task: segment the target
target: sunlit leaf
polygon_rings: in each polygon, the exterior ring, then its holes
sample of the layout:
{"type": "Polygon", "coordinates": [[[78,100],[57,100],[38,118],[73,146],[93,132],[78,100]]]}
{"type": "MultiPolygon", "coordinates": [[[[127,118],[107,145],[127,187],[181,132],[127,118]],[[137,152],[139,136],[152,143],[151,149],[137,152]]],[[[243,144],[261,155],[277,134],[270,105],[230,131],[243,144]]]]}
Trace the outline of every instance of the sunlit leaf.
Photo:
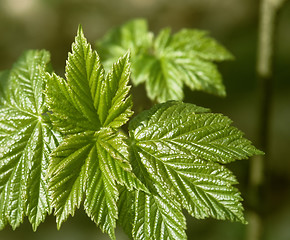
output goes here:
{"type": "Polygon", "coordinates": [[[115,63],[110,72],[106,75],[97,53],[93,51],[84,36],[80,27],[71,51],[69,55],[66,67],[66,80],[54,74],[46,74],[48,85],[46,91],[47,103],[52,123],[65,137],[64,141],[54,150],[51,156],[51,163],[49,168],[50,188],[52,192],[52,204],[55,209],[58,228],[70,215],[74,215],[76,209],[83,203],[87,214],[104,232],[108,233],[111,239],[115,239],[114,231],[118,214],[117,202],[119,198],[118,186],[123,185],[129,190],[138,189],[146,190],[145,186],[139,181],[131,171],[131,167],[128,161],[129,154],[125,136],[117,129],[127,122],[132,113],[131,108],[132,102],[129,93],[129,54],[126,54],[115,63]]]}
{"type": "Polygon", "coordinates": [[[263,153],[255,148],[240,130],[232,126],[232,121],[224,115],[211,113],[209,109],[176,101],[159,104],[137,115],[129,124],[129,137],[121,129],[133,114],[129,83],[130,73],[130,49],[133,59],[133,70],[132,79],[135,85],[145,82],[148,96],[153,100],[183,99],[183,86],[220,95],[225,93],[221,78],[214,61],[221,61],[233,58],[231,54],[203,31],[185,29],[172,35],[169,28],[163,29],[153,40],[153,34],[148,31],[146,21],[139,19],[128,23],[111,31],[99,44],[103,58],[107,56],[111,69],[107,74],[96,51],[92,50],[80,27],[67,59],[64,78],[50,72],[49,55],[46,51],[27,51],[11,69],[0,73],[0,230],[9,224],[16,229],[27,215],[34,231],[54,208],[58,229],[82,204],[86,213],[111,239],[116,240],[115,231],[117,222],[132,240],[186,240],[186,223],[183,208],[195,218],[202,219],[210,217],[217,219],[245,222],[240,192],[234,185],[239,182],[225,164],[263,153]]]}
{"type": "Polygon", "coordinates": [[[3,104],[0,108],[0,227],[3,228],[8,222],[15,230],[23,221],[24,216],[28,216],[34,230],[43,222],[47,214],[51,212],[50,193],[47,188],[47,181],[46,176],[48,165],[50,152],[57,145],[60,138],[51,128],[49,124],[46,120],[46,111],[43,92],[45,84],[43,72],[46,68],[49,61],[49,53],[45,51],[28,51],[21,57],[10,71],[4,93],[4,100],[3,104]]]}
{"type": "Polygon", "coordinates": [[[187,239],[185,232],[185,218],[182,213],[180,204],[176,201],[168,194],[164,191],[160,194],[148,194],[142,191],[135,191],[134,213],[133,234],[134,239],[147,240],[145,239],[160,240],[164,240],[187,239]]]}
{"type": "Polygon", "coordinates": [[[157,191],[164,188],[174,197],[181,201],[182,207],[186,208],[191,215],[197,218],[201,218],[212,217],[218,219],[228,219],[234,221],[245,222],[243,215],[243,208],[241,204],[241,199],[239,191],[232,185],[237,183],[235,176],[226,168],[218,163],[228,163],[240,159],[244,159],[256,154],[262,153],[253,146],[250,141],[244,138],[242,133],[236,128],[231,126],[231,121],[226,117],[220,114],[215,114],[211,113],[206,109],[191,104],[187,104],[179,102],[170,102],[157,105],[151,109],[143,112],[130,122],[130,133],[132,144],[135,154],[134,160],[140,163],[132,165],[134,169],[141,169],[145,180],[151,179],[152,184],[156,187],[157,191]]]}

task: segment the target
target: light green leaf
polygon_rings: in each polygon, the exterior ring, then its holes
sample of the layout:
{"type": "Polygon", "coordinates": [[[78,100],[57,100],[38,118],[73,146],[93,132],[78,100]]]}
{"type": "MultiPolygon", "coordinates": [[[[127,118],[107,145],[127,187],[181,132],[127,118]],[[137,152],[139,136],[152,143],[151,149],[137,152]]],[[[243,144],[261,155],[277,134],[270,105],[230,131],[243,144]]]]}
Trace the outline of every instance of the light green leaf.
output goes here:
{"type": "Polygon", "coordinates": [[[176,51],[181,50],[185,52],[189,51],[194,53],[203,59],[211,61],[218,61],[231,60],[234,58],[233,55],[214,39],[208,36],[208,32],[200,30],[190,29],[184,29],[173,35],[172,41],[171,45],[176,51]]]}
{"type": "Polygon", "coordinates": [[[133,238],[137,240],[144,240],[148,239],[157,240],[164,240],[187,239],[185,232],[186,225],[185,218],[182,213],[180,205],[177,201],[164,191],[162,191],[162,194],[148,194],[142,191],[135,191],[134,214],[135,214],[133,226],[133,238]]]}
{"type": "Polygon", "coordinates": [[[128,189],[122,186],[119,190],[120,195],[117,204],[119,212],[119,214],[117,222],[122,228],[127,235],[128,235],[130,239],[133,239],[132,235],[134,216],[134,198],[135,194],[134,191],[128,191],[128,189]]]}
{"type": "Polygon", "coordinates": [[[177,200],[177,196],[174,196],[169,193],[167,188],[164,188],[164,184],[160,178],[157,180],[151,177],[150,170],[140,157],[137,147],[132,142],[131,149],[130,158],[133,169],[133,171],[144,184],[149,191],[145,191],[133,190],[133,192],[123,191],[121,193],[121,197],[119,201],[120,215],[120,221],[127,234],[134,239],[150,239],[154,240],[165,239],[186,239],[185,229],[186,227],[185,219],[181,210],[181,204],[177,200]],[[122,223],[122,219],[126,219],[126,223],[122,223]]]}
{"type": "Polygon", "coordinates": [[[66,139],[55,149],[51,155],[51,161],[49,167],[49,188],[52,193],[52,204],[55,209],[55,213],[58,227],[59,229],[62,223],[68,218],[69,214],[74,215],[75,207],[79,208],[84,194],[87,180],[87,176],[90,160],[94,151],[93,134],[79,134],[66,139]]]}
{"type": "Polygon", "coordinates": [[[49,170],[50,188],[52,192],[52,204],[55,209],[58,228],[70,215],[74,215],[76,209],[84,202],[84,207],[87,214],[104,232],[108,233],[111,239],[115,239],[114,231],[118,214],[117,202],[119,197],[118,187],[123,184],[128,190],[138,189],[147,190],[131,171],[131,167],[128,161],[129,157],[126,136],[117,129],[127,122],[132,113],[131,108],[132,102],[129,93],[129,54],[127,53],[114,64],[110,72],[106,75],[97,53],[93,51],[84,36],[80,27],[71,51],[69,55],[66,68],[66,80],[54,74],[46,74],[48,85],[46,91],[48,109],[51,111],[50,118],[53,124],[65,137],[64,141],[52,152],[49,170]]]}
{"type": "Polygon", "coordinates": [[[184,84],[194,90],[201,90],[213,94],[223,96],[225,95],[225,88],[222,82],[222,78],[214,62],[233,59],[233,56],[221,45],[216,41],[208,36],[205,31],[190,29],[184,29],[172,35],[169,28],[162,29],[155,39],[152,38],[152,33],[148,32],[146,22],[139,19],[130,21],[106,34],[102,40],[98,42],[97,48],[103,58],[110,63],[119,56],[125,53],[129,48],[132,53],[132,82],[136,85],[145,82],[147,93],[150,99],[162,102],[169,100],[179,100],[183,99],[183,88],[184,84]],[[135,37],[137,32],[140,32],[140,39],[135,37]]]}
{"type": "Polygon", "coordinates": [[[7,104],[32,114],[36,114],[41,115],[43,111],[44,105],[44,95],[43,97],[44,80],[43,71],[47,69],[47,65],[50,59],[49,53],[43,50],[44,51],[29,51],[25,54],[23,54],[19,60],[15,64],[12,69],[10,73],[9,85],[5,92],[6,94],[7,104]]]}
{"type": "Polygon", "coordinates": [[[101,229],[109,234],[112,239],[115,239],[114,230],[118,213],[117,205],[118,195],[117,183],[123,184],[130,189],[137,188],[144,188],[140,182],[129,172],[130,166],[125,158],[124,153],[126,144],[123,140],[123,136],[110,129],[103,129],[98,132],[87,132],[73,135],[67,138],[53,151],[52,156],[49,173],[50,181],[50,189],[52,192],[52,204],[55,208],[55,214],[57,218],[58,228],[65,221],[70,214],[74,215],[75,209],[80,207],[83,198],[86,212],[91,218],[101,229]],[[121,150],[114,148],[120,144],[122,145],[121,150]]]}
{"type": "Polygon", "coordinates": [[[49,111],[54,114],[48,114],[53,124],[54,128],[65,135],[77,133],[84,131],[92,130],[99,128],[100,123],[99,122],[98,117],[96,117],[96,120],[92,122],[84,116],[76,106],[73,99],[76,98],[73,93],[72,89],[67,86],[67,82],[62,78],[58,76],[54,73],[51,75],[46,72],[47,86],[45,91],[46,95],[46,100],[49,111]]]}
{"type": "Polygon", "coordinates": [[[114,63],[112,69],[107,76],[104,82],[103,81],[101,92],[107,94],[100,94],[100,102],[98,110],[102,126],[116,128],[120,127],[125,124],[133,113],[131,109],[132,107],[132,103],[131,96],[127,97],[129,93],[130,87],[128,86],[130,71],[129,54],[126,54],[124,57],[119,59],[117,63],[114,63]]]}
{"type": "Polygon", "coordinates": [[[149,77],[146,82],[146,87],[147,93],[150,99],[155,100],[155,98],[158,102],[162,102],[173,99],[183,99],[184,95],[183,94],[183,88],[182,90],[183,84],[181,80],[179,73],[175,71],[171,62],[169,62],[164,58],[156,59],[151,66],[149,77]]]}
{"type": "Polygon", "coordinates": [[[187,104],[179,102],[168,102],[163,104],[157,105],[151,109],[140,114],[130,122],[130,136],[135,155],[135,161],[140,160],[138,165],[133,164],[133,170],[142,168],[142,172],[147,172],[144,179],[151,179],[157,190],[164,188],[174,197],[177,197],[192,216],[199,218],[213,217],[217,219],[226,219],[244,222],[243,211],[240,194],[238,190],[231,185],[238,183],[233,174],[218,163],[228,163],[240,159],[247,158],[255,154],[262,154],[262,152],[256,149],[249,140],[243,138],[243,134],[237,129],[231,126],[231,121],[226,117],[220,114],[214,114],[205,109],[196,106],[192,104],[187,104]]]}
{"type": "Polygon", "coordinates": [[[48,165],[48,157],[52,149],[57,145],[60,138],[55,132],[51,130],[51,126],[46,121],[43,91],[45,84],[43,73],[49,61],[49,53],[45,51],[27,51],[17,62],[9,73],[9,77],[5,91],[5,100],[0,109],[0,216],[0,227],[2,228],[9,223],[14,229],[20,225],[23,221],[24,216],[28,216],[30,222],[35,231],[41,222],[43,222],[47,214],[51,212],[50,193],[47,188],[47,181],[45,178],[48,165]]]}
{"type": "Polygon", "coordinates": [[[228,163],[233,161],[247,158],[255,154],[262,153],[254,147],[249,140],[243,138],[243,133],[236,128],[231,126],[232,121],[227,117],[220,114],[209,113],[208,110],[194,105],[173,101],[154,106],[152,109],[143,112],[136,118],[130,122],[131,129],[135,130],[130,132],[138,142],[138,145],[149,151],[153,150],[157,154],[162,154],[161,150],[164,151],[176,150],[180,153],[215,162],[228,163]]]}
{"type": "Polygon", "coordinates": [[[112,69],[106,77],[103,67],[100,62],[98,54],[92,50],[83,34],[80,27],[78,33],[72,46],[72,53],[69,53],[66,69],[66,80],[54,74],[51,75],[47,74],[48,85],[46,92],[49,109],[53,113],[51,117],[54,125],[58,130],[64,134],[72,134],[88,130],[98,130],[102,127],[109,127],[118,128],[127,122],[132,113],[131,109],[132,105],[131,99],[128,95],[130,87],[128,86],[129,76],[129,54],[125,54],[118,62],[114,64],[112,69]]]}

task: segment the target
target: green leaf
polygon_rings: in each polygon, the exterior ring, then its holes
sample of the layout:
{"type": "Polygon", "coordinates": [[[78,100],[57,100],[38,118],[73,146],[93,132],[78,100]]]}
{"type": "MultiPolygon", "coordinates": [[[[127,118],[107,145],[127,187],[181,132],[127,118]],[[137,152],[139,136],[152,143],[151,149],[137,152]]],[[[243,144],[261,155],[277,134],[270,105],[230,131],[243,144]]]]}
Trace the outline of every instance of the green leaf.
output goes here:
{"type": "Polygon", "coordinates": [[[97,43],[97,48],[100,52],[101,56],[109,63],[125,52],[130,49],[132,53],[132,82],[136,85],[145,82],[147,93],[150,99],[162,102],[169,100],[179,100],[183,99],[183,88],[184,84],[194,90],[201,90],[213,94],[223,96],[225,95],[225,88],[222,82],[222,78],[216,66],[213,62],[233,59],[233,56],[221,45],[216,41],[208,36],[205,31],[190,29],[184,29],[172,35],[170,28],[164,28],[153,40],[152,33],[148,32],[145,20],[133,20],[109,32],[102,40],[97,43]],[[135,37],[137,32],[140,33],[140,39],[135,37]]]}
{"type": "Polygon", "coordinates": [[[134,160],[140,163],[132,165],[134,169],[142,169],[143,179],[148,182],[152,182],[158,191],[164,188],[173,196],[171,198],[177,198],[191,215],[197,218],[201,218],[212,217],[218,219],[228,219],[234,221],[238,221],[245,222],[243,215],[243,208],[241,204],[241,199],[239,191],[232,185],[237,183],[233,174],[227,169],[218,163],[228,163],[240,159],[247,158],[255,154],[263,154],[252,145],[250,141],[244,138],[242,133],[237,129],[231,126],[231,121],[226,117],[220,114],[215,114],[211,113],[206,109],[190,104],[172,101],[154,106],[153,108],[140,114],[130,122],[130,131],[131,145],[134,150],[135,155],[134,160]]]}
{"type": "Polygon", "coordinates": [[[134,129],[134,134],[131,130],[131,133],[138,142],[138,146],[142,146],[150,151],[156,146],[163,150],[172,150],[177,149],[181,153],[187,155],[187,154],[210,161],[224,163],[228,163],[233,161],[247,158],[255,154],[262,153],[254,147],[249,140],[243,138],[243,133],[231,125],[232,121],[227,117],[220,114],[209,113],[208,110],[194,105],[180,102],[171,101],[166,103],[154,106],[152,109],[143,112],[130,122],[130,129],[134,129]]]}
{"type": "Polygon", "coordinates": [[[112,70],[106,75],[97,53],[93,51],[84,36],[80,27],[72,47],[72,51],[69,55],[66,68],[66,80],[54,74],[46,74],[48,85],[46,91],[47,103],[52,123],[65,137],[64,141],[53,151],[49,168],[49,188],[52,193],[52,204],[55,209],[58,228],[70,215],[74,215],[76,209],[84,202],[84,207],[87,214],[97,225],[113,239],[115,239],[114,231],[118,214],[117,202],[119,197],[118,185],[124,185],[128,190],[138,189],[147,190],[145,186],[139,181],[131,171],[131,167],[128,161],[129,156],[126,136],[117,129],[127,122],[132,113],[131,108],[132,102],[129,93],[129,53],[125,55],[113,64],[112,70]]]}
{"type": "Polygon", "coordinates": [[[80,206],[83,196],[85,188],[87,171],[89,166],[87,166],[90,160],[92,148],[93,148],[92,135],[84,134],[81,135],[77,135],[64,140],[53,152],[51,156],[51,162],[49,166],[49,188],[52,193],[52,205],[54,206],[57,223],[59,228],[62,222],[66,220],[69,214],[74,215],[75,208],[80,206]]]}
{"type": "Polygon", "coordinates": [[[133,239],[132,235],[134,216],[134,191],[128,191],[128,189],[122,186],[119,190],[120,195],[117,204],[119,212],[117,223],[123,228],[124,232],[128,235],[130,239],[133,239]]]}
{"type": "Polygon", "coordinates": [[[23,216],[28,216],[30,222],[35,231],[41,222],[43,222],[47,214],[51,212],[50,193],[47,188],[47,183],[46,176],[48,164],[48,157],[52,149],[58,144],[59,138],[58,134],[51,130],[51,126],[47,122],[45,118],[46,112],[44,102],[43,90],[45,86],[43,72],[46,68],[49,61],[49,53],[45,51],[28,51],[20,58],[11,70],[8,77],[7,87],[5,89],[5,100],[0,109],[0,204],[0,228],[4,228],[9,223],[14,229],[20,225],[23,221],[23,216]]]}
{"type": "Polygon", "coordinates": [[[100,62],[98,54],[92,50],[90,45],[85,38],[80,27],[75,40],[72,46],[72,53],[69,53],[66,69],[66,81],[55,74],[51,75],[47,74],[48,86],[46,90],[47,100],[50,111],[54,113],[51,117],[55,128],[64,134],[72,134],[88,130],[98,130],[102,127],[109,127],[117,128],[126,123],[133,112],[131,110],[132,104],[131,97],[128,95],[130,87],[128,86],[129,76],[129,54],[125,54],[118,62],[114,64],[112,70],[105,76],[104,69],[100,62]]]}
{"type": "Polygon", "coordinates": [[[119,222],[129,237],[137,240],[154,239],[158,240],[163,239],[186,239],[185,229],[186,225],[185,219],[182,213],[180,204],[168,194],[159,186],[157,193],[155,186],[151,185],[151,192],[138,191],[138,190],[129,191],[124,188],[122,189],[118,203],[119,212],[119,222]]]}
{"type": "Polygon", "coordinates": [[[126,145],[122,136],[111,129],[104,128],[98,132],[87,132],[73,135],[65,139],[52,153],[52,160],[50,166],[50,188],[53,200],[52,204],[55,208],[55,214],[57,218],[58,228],[66,220],[69,214],[74,215],[75,209],[80,207],[81,202],[84,198],[84,206],[87,213],[91,218],[101,229],[109,234],[112,239],[114,239],[114,230],[118,213],[117,205],[118,195],[117,183],[124,185],[129,189],[138,188],[144,188],[140,182],[130,172],[130,167],[123,153],[126,145]],[[120,143],[123,148],[115,149],[120,143]]]}
{"type": "Polygon", "coordinates": [[[160,194],[156,195],[152,194],[148,194],[142,191],[135,191],[134,214],[135,214],[133,226],[133,239],[144,240],[148,239],[163,240],[187,239],[185,231],[186,225],[185,218],[182,213],[180,204],[176,201],[168,194],[164,191],[160,194]]]}
{"type": "Polygon", "coordinates": [[[126,54],[123,58],[119,59],[117,63],[114,63],[112,69],[107,76],[105,81],[103,82],[101,92],[107,94],[100,94],[100,102],[98,110],[102,126],[116,128],[120,127],[125,124],[133,113],[131,109],[132,107],[132,101],[130,96],[127,98],[130,88],[128,85],[130,72],[129,54],[126,54]]]}
{"type": "Polygon", "coordinates": [[[200,30],[190,29],[184,29],[173,35],[172,41],[171,45],[176,51],[181,50],[185,52],[189,51],[193,52],[201,58],[206,60],[213,61],[218,61],[231,60],[234,58],[232,54],[216,41],[208,36],[208,32],[200,30]]]}
{"type": "Polygon", "coordinates": [[[130,161],[132,165],[133,171],[144,184],[149,191],[132,190],[134,191],[129,193],[126,189],[122,191],[118,206],[120,210],[119,220],[126,233],[133,239],[150,239],[154,240],[165,239],[186,239],[185,229],[186,227],[185,219],[181,210],[181,205],[177,200],[176,196],[172,196],[163,185],[163,182],[153,179],[150,175],[149,171],[143,163],[135,146],[131,144],[130,161]],[[126,219],[124,224],[124,219],[126,219]]]}

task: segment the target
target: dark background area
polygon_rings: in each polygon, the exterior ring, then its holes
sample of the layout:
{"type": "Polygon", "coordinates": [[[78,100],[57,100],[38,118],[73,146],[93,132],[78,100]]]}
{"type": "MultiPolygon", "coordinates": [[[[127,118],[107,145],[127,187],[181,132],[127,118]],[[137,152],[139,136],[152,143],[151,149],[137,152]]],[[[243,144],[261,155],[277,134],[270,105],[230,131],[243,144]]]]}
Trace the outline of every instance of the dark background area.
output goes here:
{"type": "MultiPolygon", "coordinates": [[[[210,31],[210,35],[216,39],[232,52],[236,60],[219,64],[219,68],[223,76],[227,92],[227,98],[221,98],[198,92],[193,92],[185,88],[185,101],[211,108],[213,112],[220,112],[228,116],[234,121],[234,125],[243,131],[247,137],[255,144],[257,140],[257,132],[259,105],[258,100],[258,86],[256,78],[256,60],[258,28],[259,1],[247,0],[181,0],[177,1],[171,0],[37,0],[0,0],[0,71],[11,67],[24,50],[31,49],[48,49],[51,53],[51,58],[54,69],[58,74],[63,74],[67,53],[70,49],[79,24],[83,25],[84,33],[92,45],[111,28],[133,18],[143,17],[148,20],[150,29],[156,34],[161,28],[169,26],[175,32],[183,28],[196,28],[210,31]]],[[[268,162],[266,166],[269,172],[264,202],[266,207],[264,216],[266,233],[265,240],[290,240],[290,161],[289,153],[290,141],[290,1],[288,1],[281,10],[278,17],[276,36],[276,53],[274,59],[274,78],[270,138],[270,148],[267,154],[268,162]]],[[[56,240],[109,239],[107,235],[103,234],[80,208],[74,217],[70,217],[58,232],[53,215],[46,218],[45,223],[41,224],[35,234],[27,220],[14,232],[9,226],[0,232],[0,239],[18,239],[41,240],[52,239],[56,240]]],[[[196,220],[187,215],[188,239],[217,240],[239,240],[246,239],[247,226],[242,224],[210,219],[204,220],[196,220]]],[[[229,166],[237,176],[240,183],[237,187],[241,190],[244,200],[245,213],[247,218],[248,202],[249,159],[233,163],[229,166]]],[[[133,90],[133,96],[136,102],[144,108],[148,108],[150,104],[144,92],[143,85],[133,90]]],[[[117,228],[117,240],[128,239],[121,230],[117,228]]]]}

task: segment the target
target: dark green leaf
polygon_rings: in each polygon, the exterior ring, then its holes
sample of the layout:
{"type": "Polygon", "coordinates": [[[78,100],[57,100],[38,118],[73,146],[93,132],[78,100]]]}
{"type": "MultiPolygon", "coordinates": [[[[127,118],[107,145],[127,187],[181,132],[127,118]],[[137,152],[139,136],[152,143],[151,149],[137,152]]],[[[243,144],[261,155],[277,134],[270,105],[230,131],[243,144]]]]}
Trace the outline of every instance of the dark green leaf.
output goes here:
{"type": "Polygon", "coordinates": [[[127,219],[128,223],[123,226],[127,232],[131,230],[130,236],[132,235],[133,239],[150,239],[154,240],[165,239],[186,239],[185,229],[186,227],[185,219],[181,210],[181,204],[177,201],[177,197],[174,193],[171,195],[168,189],[164,188],[164,184],[158,176],[154,179],[151,175],[153,169],[140,154],[138,147],[134,146],[134,140],[132,141],[130,158],[134,173],[138,176],[150,191],[141,191],[135,190],[131,193],[125,193],[125,197],[126,201],[134,201],[131,207],[124,205],[124,199],[121,199],[121,213],[120,217],[127,219]]]}
{"type": "Polygon", "coordinates": [[[194,105],[172,101],[164,104],[157,105],[150,110],[142,112],[139,116],[130,122],[131,126],[135,133],[131,132],[136,140],[138,140],[138,145],[150,150],[151,148],[158,154],[159,150],[165,151],[166,148],[168,151],[176,149],[180,153],[215,162],[228,163],[240,159],[244,159],[255,154],[262,153],[254,147],[249,140],[243,138],[243,133],[231,125],[232,121],[227,117],[220,114],[215,114],[207,112],[208,110],[194,105]]]}

